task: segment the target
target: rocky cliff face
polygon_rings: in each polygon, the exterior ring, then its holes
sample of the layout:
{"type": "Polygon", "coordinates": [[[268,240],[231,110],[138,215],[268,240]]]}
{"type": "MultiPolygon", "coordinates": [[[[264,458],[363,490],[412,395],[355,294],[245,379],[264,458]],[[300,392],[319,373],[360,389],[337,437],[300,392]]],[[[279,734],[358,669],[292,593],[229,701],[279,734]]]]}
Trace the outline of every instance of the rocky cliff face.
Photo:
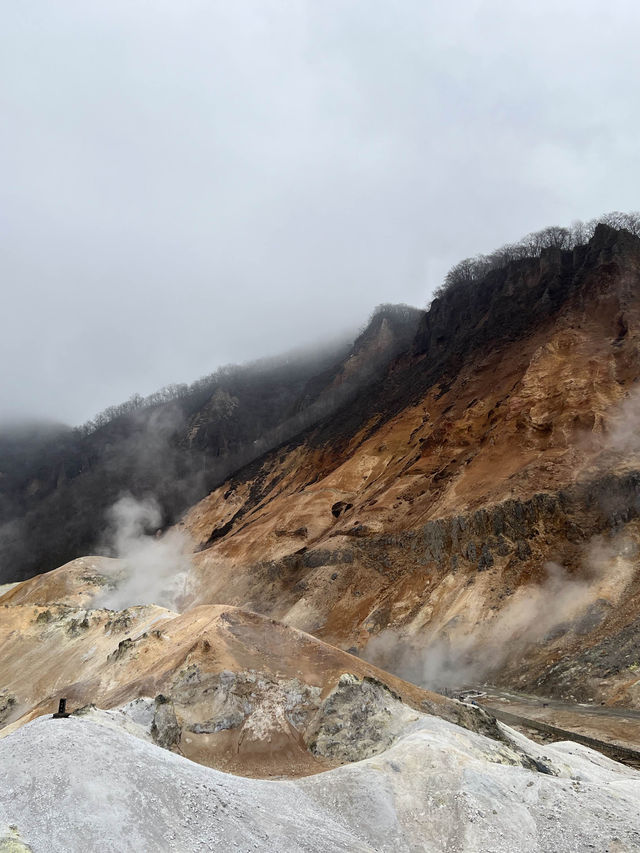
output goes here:
{"type": "Polygon", "coordinates": [[[436,685],[453,674],[465,680],[513,678],[529,689],[548,687],[563,694],[640,702],[637,647],[628,639],[640,608],[637,566],[640,445],[635,439],[640,411],[635,384],[640,375],[640,240],[602,225],[588,245],[570,252],[554,251],[491,273],[472,295],[457,291],[438,298],[422,322],[411,352],[397,359],[383,378],[321,425],[243,470],[190,511],[182,523],[202,548],[196,558],[200,601],[233,603],[270,615],[436,685]],[[609,669],[580,663],[589,649],[604,643],[626,650],[609,669]],[[547,680],[545,673],[565,657],[564,677],[547,680]],[[410,660],[396,649],[415,648],[410,660]]]}

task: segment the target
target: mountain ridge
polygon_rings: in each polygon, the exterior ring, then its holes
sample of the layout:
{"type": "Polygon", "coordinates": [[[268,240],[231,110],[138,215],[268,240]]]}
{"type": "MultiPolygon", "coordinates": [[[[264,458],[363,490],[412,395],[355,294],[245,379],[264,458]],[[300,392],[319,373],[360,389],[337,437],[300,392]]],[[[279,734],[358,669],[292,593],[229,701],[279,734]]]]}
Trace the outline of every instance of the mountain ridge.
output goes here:
{"type": "MultiPolygon", "coordinates": [[[[529,333],[520,336],[507,328],[497,341],[481,329],[477,347],[460,363],[458,345],[450,347],[448,375],[435,357],[424,395],[424,374],[406,382],[428,356],[413,352],[392,364],[384,381],[366,390],[333,417],[241,471],[189,512],[182,523],[203,549],[195,558],[202,599],[252,607],[361,654],[379,633],[392,626],[409,646],[428,626],[425,643],[444,630],[450,669],[465,653],[465,644],[479,629],[479,649],[492,616],[501,613],[512,596],[524,606],[527,596],[547,587],[547,563],[559,563],[569,590],[581,591],[583,582],[593,594],[585,609],[602,597],[612,565],[622,573],[618,586],[608,590],[600,626],[616,637],[638,616],[638,580],[633,561],[616,542],[637,542],[638,460],[636,448],[615,447],[616,431],[625,420],[625,394],[633,402],[640,366],[638,359],[640,240],[602,226],[587,247],[569,252],[553,251],[536,262],[520,261],[501,273],[496,283],[504,289],[524,270],[530,304],[543,306],[529,333]],[[587,569],[598,536],[604,554],[597,578],[589,580],[587,569]],[[464,601],[473,603],[471,620],[460,619],[464,601]]],[[[606,685],[598,685],[597,666],[581,688],[584,697],[638,702],[634,649],[627,644],[629,671],[622,660],[606,685]]],[[[574,641],[569,629],[531,665],[531,683],[574,641]]],[[[568,696],[575,694],[585,669],[553,688],[568,696]]]]}
{"type": "MultiPolygon", "coordinates": [[[[636,419],[635,383],[640,377],[640,240],[632,233],[600,224],[585,245],[545,248],[537,258],[519,258],[491,270],[478,282],[455,283],[435,300],[427,313],[384,305],[344,357],[301,384],[302,416],[319,401],[319,412],[306,424],[294,405],[276,425],[271,450],[253,447],[254,457],[189,509],[176,526],[195,543],[192,595],[186,605],[227,605],[262,613],[357,654],[380,656],[387,668],[410,672],[415,681],[440,687],[444,671],[509,678],[528,660],[523,688],[551,686],[558,695],[638,703],[640,691],[635,675],[636,635],[631,627],[640,614],[639,582],[633,556],[639,544],[640,458],[626,422],[636,419]],[[547,674],[564,654],[581,665],[550,681],[547,674]],[[494,666],[479,665],[485,648],[512,645],[513,655],[495,655],[494,666]],[[551,619],[540,617],[545,595],[566,603],[551,619]],[[441,663],[421,673],[414,666],[426,647],[441,663]],[[612,661],[605,675],[590,651],[606,643],[601,656],[612,661]],[[528,599],[538,602],[525,619],[528,599]],[[614,638],[622,637],[617,659],[614,638]],[[400,330],[388,335],[395,320],[400,330]]],[[[231,394],[221,385],[205,399],[223,423],[237,410],[231,394]]],[[[182,428],[182,442],[208,441],[210,419],[182,428]]]]}
{"type": "Polygon", "coordinates": [[[41,441],[33,446],[24,439],[25,457],[18,466],[15,444],[7,438],[4,456],[0,450],[0,582],[20,580],[103,546],[107,510],[125,492],[142,499],[151,494],[161,507],[163,527],[175,520],[186,508],[235,470],[347,402],[360,385],[374,381],[378,370],[411,343],[421,311],[406,306],[385,306],[378,307],[352,344],[340,344],[324,352],[270,359],[250,365],[227,368],[190,386],[180,387],[168,401],[113,407],[109,418],[85,430],[59,430],[54,441],[41,441]]]}

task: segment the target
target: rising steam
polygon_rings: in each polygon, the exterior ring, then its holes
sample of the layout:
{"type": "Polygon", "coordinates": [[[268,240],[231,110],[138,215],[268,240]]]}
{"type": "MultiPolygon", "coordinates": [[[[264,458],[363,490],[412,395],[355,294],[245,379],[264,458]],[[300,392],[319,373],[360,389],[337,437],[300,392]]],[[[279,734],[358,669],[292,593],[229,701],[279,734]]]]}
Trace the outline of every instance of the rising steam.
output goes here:
{"type": "Polygon", "coordinates": [[[367,645],[365,655],[367,659],[415,683],[438,690],[478,685],[508,661],[512,663],[534,644],[550,640],[576,626],[589,615],[590,608],[617,604],[636,571],[637,546],[630,538],[621,535],[608,542],[601,537],[593,538],[586,550],[579,576],[570,574],[561,566],[552,562],[545,563],[546,577],[542,582],[521,587],[498,615],[472,627],[455,618],[446,626],[423,640],[387,630],[372,638],[367,645]]]}
{"type": "Polygon", "coordinates": [[[113,587],[100,593],[93,601],[93,607],[120,609],[135,605],[155,604],[178,611],[186,600],[191,562],[192,543],[186,533],[173,529],[162,535],[159,530],[162,520],[162,514],[158,503],[152,498],[137,500],[129,494],[119,499],[110,509],[107,515],[109,526],[106,543],[109,551],[120,561],[112,576],[113,587]]]}
{"type": "Polygon", "coordinates": [[[627,454],[636,454],[640,452],[640,388],[634,387],[618,404],[614,409],[610,418],[610,428],[605,440],[607,449],[627,454]]]}
{"type": "MultiPolygon", "coordinates": [[[[548,642],[570,630],[592,615],[598,619],[598,610],[617,605],[637,571],[638,545],[627,535],[619,533],[611,538],[595,535],[585,547],[579,570],[570,574],[563,566],[550,561],[544,564],[546,576],[542,582],[520,587],[500,612],[481,621],[466,621],[463,612],[419,638],[412,633],[386,630],[371,638],[364,653],[368,660],[409,680],[433,689],[455,688],[479,685],[508,662],[512,664],[535,644],[548,642]]],[[[611,411],[608,418],[608,429],[600,436],[603,465],[608,469],[611,461],[606,452],[623,454],[626,461],[640,452],[640,388],[635,387],[611,411]]]]}

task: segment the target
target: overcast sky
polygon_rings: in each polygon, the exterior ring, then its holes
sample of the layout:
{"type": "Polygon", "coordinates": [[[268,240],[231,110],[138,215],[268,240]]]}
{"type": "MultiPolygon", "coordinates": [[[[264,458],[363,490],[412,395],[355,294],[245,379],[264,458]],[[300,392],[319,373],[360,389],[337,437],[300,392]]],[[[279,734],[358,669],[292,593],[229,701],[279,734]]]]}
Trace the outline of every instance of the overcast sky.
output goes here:
{"type": "Polygon", "coordinates": [[[362,323],[375,304],[402,301],[424,307],[452,263],[539,228],[640,206],[640,50],[640,5],[636,0],[485,2],[478,0],[257,0],[24,2],[0,3],[0,247],[2,294],[0,417],[40,414],[78,424],[103,407],[170,382],[190,381],[224,363],[253,359],[362,323]]]}

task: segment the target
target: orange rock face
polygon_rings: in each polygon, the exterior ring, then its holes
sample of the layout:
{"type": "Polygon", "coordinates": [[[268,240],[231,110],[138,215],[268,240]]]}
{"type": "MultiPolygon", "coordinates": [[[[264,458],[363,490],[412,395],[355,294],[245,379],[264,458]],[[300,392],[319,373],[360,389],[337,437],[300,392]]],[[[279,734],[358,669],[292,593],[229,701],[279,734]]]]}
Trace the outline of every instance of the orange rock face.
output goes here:
{"type": "MultiPolygon", "coordinates": [[[[477,679],[514,672],[527,660],[526,686],[532,688],[550,665],[566,655],[576,656],[616,635],[638,618],[637,509],[633,472],[639,469],[640,404],[635,384],[640,376],[640,287],[638,254],[633,252],[616,262],[593,265],[560,310],[523,336],[469,353],[453,375],[425,390],[394,415],[369,409],[359,428],[339,441],[321,442],[312,436],[272,453],[216,490],[187,514],[182,523],[203,549],[195,556],[199,602],[225,602],[270,615],[341,646],[365,651],[371,639],[390,629],[403,640],[426,650],[448,644],[449,657],[483,658],[482,648],[494,655],[496,666],[477,663],[477,679]],[[532,599],[543,609],[546,590],[565,603],[550,620],[534,611],[511,622],[511,614],[532,599]],[[513,654],[490,650],[512,644],[513,654]]],[[[579,676],[553,687],[572,696],[581,680],[581,696],[639,701],[634,645],[628,665],[606,675],[584,661],[579,676]]],[[[396,367],[406,382],[425,367],[416,354],[411,362],[396,367]]]]}

